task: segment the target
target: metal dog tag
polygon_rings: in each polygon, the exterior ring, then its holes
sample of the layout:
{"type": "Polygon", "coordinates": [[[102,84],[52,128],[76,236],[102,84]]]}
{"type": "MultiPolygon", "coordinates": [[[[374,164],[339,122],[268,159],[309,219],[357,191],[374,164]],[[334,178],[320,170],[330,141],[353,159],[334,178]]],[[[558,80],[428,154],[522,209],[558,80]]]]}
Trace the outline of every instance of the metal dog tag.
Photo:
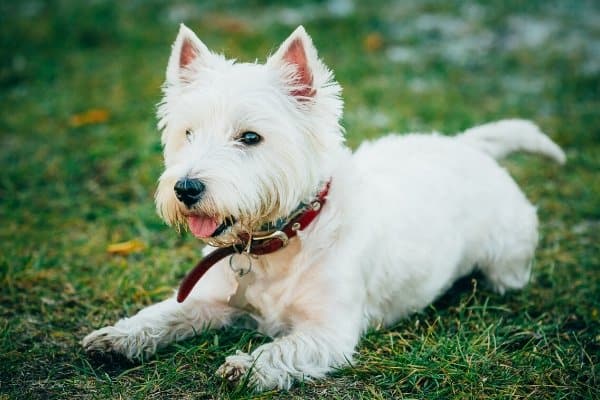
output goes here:
{"type": "Polygon", "coordinates": [[[246,297],[246,293],[248,286],[254,282],[255,278],[254,273],[248,273],[236,277],[237,283],[237,287],[235,292],[230,296],[228,300],[228,304],[233,307],[252,313],[256,313],[257,310],[248,302],[246,297]]]}

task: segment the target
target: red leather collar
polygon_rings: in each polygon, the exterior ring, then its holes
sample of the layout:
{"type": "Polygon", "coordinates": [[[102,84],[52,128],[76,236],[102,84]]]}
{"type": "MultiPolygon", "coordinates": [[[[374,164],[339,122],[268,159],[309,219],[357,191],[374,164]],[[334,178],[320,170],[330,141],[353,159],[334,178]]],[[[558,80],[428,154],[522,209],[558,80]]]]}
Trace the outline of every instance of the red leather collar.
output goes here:
{"type": "Polygon", "coordinates": [[[263,255],[272,253],[279,250],[287,245],[289,240],[297,235],[297,232],[306,228],[319,214],[326,201],[326,197],[329,190],[331,181],[328,181],[325,186],[313,201],[310,202],[306,209],[287,223],[282,229],[265,236],[252,238],[248,247],[248,235],[240,236],[240,244],[231,246],[219,248],[210,253],[197,264],[187,275],[180,284],[176,300],[180,303],[185,300],[195,285],[210,268],[219,261],[228,256],[245,251],[253,255],[263,255]]]}

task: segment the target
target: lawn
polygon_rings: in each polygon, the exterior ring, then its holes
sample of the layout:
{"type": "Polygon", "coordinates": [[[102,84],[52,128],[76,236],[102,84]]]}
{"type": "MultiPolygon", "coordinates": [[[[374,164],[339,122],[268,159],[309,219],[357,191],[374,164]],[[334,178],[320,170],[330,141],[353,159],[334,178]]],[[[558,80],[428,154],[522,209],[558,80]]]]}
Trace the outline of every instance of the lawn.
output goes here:
{"type": "Polygon", "coordinates": [[[48,1],[0,1],[0,399],[75,399],[252,398],[245,387],[231,387],[212,374],[227,355],[238,349],[248,349],[268,340],[256,332],[238,329],[201,332],[194,338],[167,348],[154,357],[134,365],[121,359],[90,359],[82,350],[78,341],[91,331],[170,295],[188,269],[200,256],[198,240],[167,228],[154,211],[153,192],[163,164],[155,113],[170,47],[182,20],[211,48],[243,61],[263,60],[299,23],[306,27],[325,62],[334,69],[344,91],[346,110],[343,122],[350,147],[390,131],[439,131],[451,134],[479,123],[507,117],[531,118],[565,149],[569,160],[562,168],[536,156],[516,155],[502,162],[539,209],[541,237],[531,282],[523,291],[500,296],[491,292],[477,275],[462,281],[432,306],[391,328],[371,331],[361,340],[354,363],[317,382],[301,382],[285,393],[267,392],[260,398],[554,398],[600,398],[600,5],[593,1],[411,1],[395,2],[339,0],[286,2],[285,7],[274,1],[48,1]],[[130,252],[108,252],[109,245],[134,240],[130,252]]]}

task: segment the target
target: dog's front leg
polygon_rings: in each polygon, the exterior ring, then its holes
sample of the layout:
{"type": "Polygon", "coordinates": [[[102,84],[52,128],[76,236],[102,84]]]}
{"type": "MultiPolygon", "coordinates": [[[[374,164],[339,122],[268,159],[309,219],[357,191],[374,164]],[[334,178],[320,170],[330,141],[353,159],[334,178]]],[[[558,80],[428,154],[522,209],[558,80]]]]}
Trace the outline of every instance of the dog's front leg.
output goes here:
{"type": "Polygon", "coordinates": [[[108,326],[94,331],[85,337],[81,343],[86,351],[92,353],[115,353],[123,355],[131,360],[151,356],[158,349],[167,345],[172,342],[190,337],[205,328],[218,328],[228,325],[238,311],[228,305],[225,296],[232,290],[217,264],[200,282],[188,298],[182,303],[178,303],[174,297],[143,309],[132,317],[119,320],[114,326],[108,326]]]}
{"type": "Polygon", "coordinates": [[[310,329],[297,329],[285,336],[276,339],[272,342],[260,346],[250,354],[239,351],[234,355],[227,357],[225,362],[217,371],[217,375],[232,381],[243,380],[248,373],[249,384],[259,391],[267,390],[275,388],[284,389],[289,389],[294,380],[308,380],[322,377],[334,368],[350,362],[356,345],[358,341],[360,328],[346,324],[335,326],[314,327],[310,329]]]}
{"type": "Polygon", "coordinates": [[[155,353],[157,349],[165,346],[174,341],[178,341],[192,336],[206,327],[217,328],[228,324],[234,311],[225,304],[215,302],[197,301],[190,299],[182,305],[172,298],[145,308],[131,318],[124,318],[120,320],[113,326],[107,326],[92,332],[82,340],[82,345],[87,352],[94,353],[115,353],[123,355],[131,360],[147,357],[155,353]]]}

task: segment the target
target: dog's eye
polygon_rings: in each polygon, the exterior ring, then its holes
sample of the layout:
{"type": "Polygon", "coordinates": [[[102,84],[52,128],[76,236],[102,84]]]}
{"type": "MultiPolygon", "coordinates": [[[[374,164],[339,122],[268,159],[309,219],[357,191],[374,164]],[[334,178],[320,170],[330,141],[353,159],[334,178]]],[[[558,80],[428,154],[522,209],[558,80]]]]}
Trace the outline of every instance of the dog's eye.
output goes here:
{"type": "Polygon", "coordinates": [[[260,135],[255,132],[249,131],[242,133],[238,139],[241,143],[248,145],[255,145],[259,143],[262,139],[260,135]]]}
{"type": "Polygon", "coordinates": [[[191,129],[186,129],[185,133],[186,137],[186,139],[189,141],[187,142],[191,142],[192,137],[193,133],[191,129]]]}

